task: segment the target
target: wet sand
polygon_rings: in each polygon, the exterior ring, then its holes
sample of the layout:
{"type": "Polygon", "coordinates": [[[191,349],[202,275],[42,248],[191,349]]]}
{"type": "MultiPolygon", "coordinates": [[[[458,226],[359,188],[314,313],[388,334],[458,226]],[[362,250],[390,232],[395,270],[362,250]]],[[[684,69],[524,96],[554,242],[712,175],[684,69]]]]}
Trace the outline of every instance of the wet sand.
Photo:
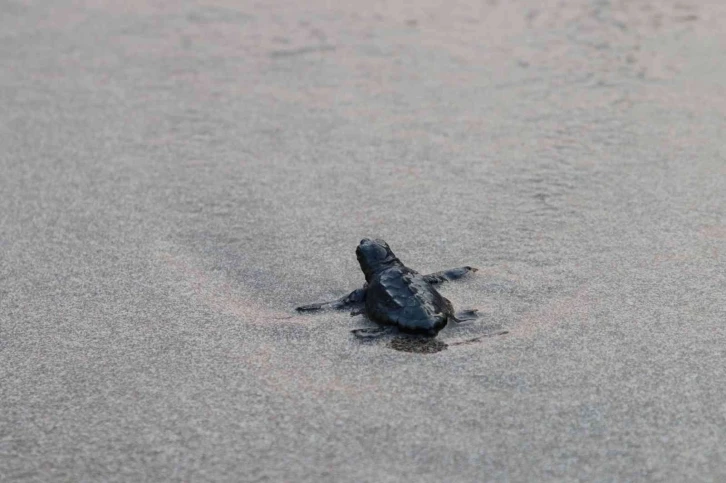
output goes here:
{"type": "Polygon", "coordinates": [[[726,62],[726,7],[705,1],[344,2],[132,1],[25,2],[5,0],[0,6],[0,477],[5,481],[715,481],[726,479],[726,62]],[[391,337],[361,343],[349,331],[372,323],[343,312],[300,316],[292,307],[345,294],[363,283],[353,249],[364,236],[384,237],[404,263],[424,273],[467,264],[481,268],[476,276],[441,289],[457,308],[479,308],[481,320],[445,329],[432,345],[391,337]]]}

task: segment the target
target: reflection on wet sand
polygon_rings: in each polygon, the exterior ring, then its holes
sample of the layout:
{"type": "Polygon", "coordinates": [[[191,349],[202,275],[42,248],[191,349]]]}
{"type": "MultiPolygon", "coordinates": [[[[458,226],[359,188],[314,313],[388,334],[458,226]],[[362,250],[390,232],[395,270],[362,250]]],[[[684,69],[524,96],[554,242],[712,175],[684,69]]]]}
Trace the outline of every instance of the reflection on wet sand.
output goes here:
{"type": "Polygon", "coordinates": [[[388,346],[393,349],[399,351],[404,352],[424,354],[431,354],[443,351],[452,346],[473,344],[482,341],[486,338],[495,336],[509,334],[505,329],[496,331],[472,338],[448,343],[436,338],[416,336],[398,336],[392,339],[388,346]]]}

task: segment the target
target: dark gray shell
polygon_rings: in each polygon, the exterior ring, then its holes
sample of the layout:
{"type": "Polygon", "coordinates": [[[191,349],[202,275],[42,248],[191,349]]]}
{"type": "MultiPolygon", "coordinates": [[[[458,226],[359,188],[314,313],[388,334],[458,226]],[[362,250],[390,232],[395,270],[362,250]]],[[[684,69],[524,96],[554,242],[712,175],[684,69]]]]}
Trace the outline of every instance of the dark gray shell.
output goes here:
{"type": "Polygon", "coordinates": [[[366,294],[366,311],[369,317],[378,323],[397,326],[403,332],[423,334],[433,336],[443,329],[454,314],[451,302],[445,298],[419,273],[404,266],[383,241],[364,239],[359,246],[358,257],[368,283],[366,294]]]}

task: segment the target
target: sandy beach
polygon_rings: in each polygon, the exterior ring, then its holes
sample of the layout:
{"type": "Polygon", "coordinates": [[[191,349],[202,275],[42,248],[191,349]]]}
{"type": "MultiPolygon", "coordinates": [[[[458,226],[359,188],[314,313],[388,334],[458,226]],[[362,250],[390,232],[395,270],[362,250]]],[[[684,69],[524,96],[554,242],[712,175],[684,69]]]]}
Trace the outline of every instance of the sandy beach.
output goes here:
{"type": "Polygon", "coordinates": [[[160,1],[60,0],[54,2],[2,0],[0,12],[0,481],[458,482],[633,482],[726,480],[726,12],[726,5],[704,0],[482,1],[160,1]],[[382,237],[408,266],[424,273],[465,265],[479,267],[475,276],[440,288],[458,309],[478,308],[480,320],[443,329],[432,350],[410,352],[398,335],[360,342],[350,330],[375,325],[364,316],[335,311],[298,315],[295,306],[341,296],[364,284],[354,249],[362,237],[382,237]]]}

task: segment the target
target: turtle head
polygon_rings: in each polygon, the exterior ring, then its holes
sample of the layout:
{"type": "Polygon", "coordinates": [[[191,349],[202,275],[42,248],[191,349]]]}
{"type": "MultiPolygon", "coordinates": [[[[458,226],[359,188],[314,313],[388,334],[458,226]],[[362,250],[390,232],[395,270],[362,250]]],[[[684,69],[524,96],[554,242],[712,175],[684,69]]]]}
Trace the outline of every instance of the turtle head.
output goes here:
{"type": "Polygon", "coordinates": [[[357,247],[356,252],[357,258],[367,280],[378,270],[400,262],[396,256],[395,256],[386,242],[379,239],[374,239],[364,238],[357,247]]]}

